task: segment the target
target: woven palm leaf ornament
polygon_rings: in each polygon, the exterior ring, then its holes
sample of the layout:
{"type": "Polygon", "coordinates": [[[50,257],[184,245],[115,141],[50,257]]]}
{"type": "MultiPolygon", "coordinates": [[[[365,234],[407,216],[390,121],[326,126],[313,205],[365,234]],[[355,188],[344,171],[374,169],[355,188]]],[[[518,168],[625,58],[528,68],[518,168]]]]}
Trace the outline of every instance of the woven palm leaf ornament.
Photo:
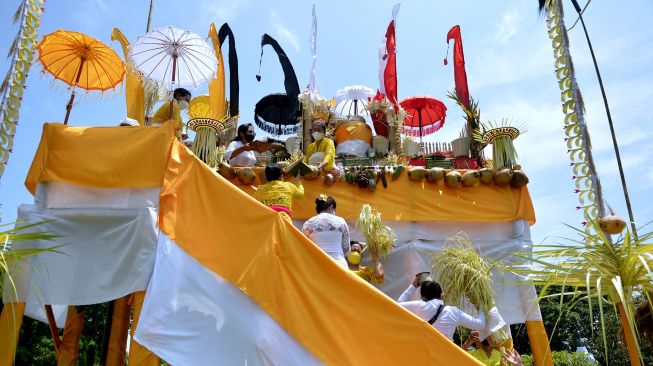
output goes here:
{"type": "MultiPolygon", "coordinates": [[[[546,10],[548,34],[552,44],[555,61],[555,73],[558,80],[561,94],[563,112],[565,116],[564,123],[565,139],[570,157],[576,187],[575,192],[579,194],[580,206],[576,208],[583,210],[586,221],[593,221],[598,217],[604,217],[606,213],[603,204],[603,197],[601,185],[597,174],[592,155],[590,136],[586,125],[584,104],[575,75],[574,67],[569,50],[569,40],[566,28],[564,24],[562,2],[558,0],[551,0],[547,2],[546,10]]],[[[591,224],[586,228],[591,229],[591,224]]]]}
{"type": "Polygon", "coordinates": [[[492,145],[493,159],[493,165],[495,169],[507,168],[512,169],[517,165],[517,161],[518,155],[513,142],[524,130],[520,131],[518,127],[510,126],[509,121],[505,119],[498,123],[490,122],[481,125],[482,130],[476,130],[474,134],[474,139],[480,143],[492,145]]]}
{"type": "Polygon", "coordinates": [[[225,131],[225,124],[217,120],[210,118],[209,95],[203,95],[194,98],[189,104],[188,113],[191,118],[187,125],[188,129],[195,132],[195,137],[191,149],[197,157],[211,167],[217,166],[218,162],[219,164],[217,147],[221,141],[225,131]]]}
{"type": "Polygon", "coordinates": [[[23,0],[13,16],[13,22],[19,24],[19,29],[7,55],[11,60],[9,69],[0,86],[0,177],[2,177],[5,166],[8,162],[10,154],[13,150],[13,141],[19,118],[19,113],[26,80],[31,67],[31,63],[36,49],[36,44],[44,2],[40,0],[23,0]]]}

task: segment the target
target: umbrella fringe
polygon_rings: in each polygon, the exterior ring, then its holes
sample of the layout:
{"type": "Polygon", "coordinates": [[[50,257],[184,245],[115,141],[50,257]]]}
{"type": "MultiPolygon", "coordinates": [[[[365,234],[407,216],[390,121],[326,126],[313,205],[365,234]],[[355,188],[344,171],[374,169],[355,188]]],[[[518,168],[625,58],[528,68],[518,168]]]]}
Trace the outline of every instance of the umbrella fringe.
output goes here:
{"type": "Polygon", "coordinates": [[[296,134],[298,130],[298,125],[282,126],[270,123],[266,121],[263,121],[258,118],[255,121],[257,126],[261,129],[267,133],[274,135],[281,136],[287,135],[296,134]]]}

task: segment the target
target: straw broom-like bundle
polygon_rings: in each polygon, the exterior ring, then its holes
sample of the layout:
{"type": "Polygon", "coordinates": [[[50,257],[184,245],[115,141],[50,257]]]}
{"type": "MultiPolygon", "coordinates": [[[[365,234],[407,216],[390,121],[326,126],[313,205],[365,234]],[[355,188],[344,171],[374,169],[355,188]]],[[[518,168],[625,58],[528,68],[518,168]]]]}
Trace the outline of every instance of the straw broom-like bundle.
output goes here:
{"type": "Polygon", "coordinates": [[[383,258],[385,258],[391,253],[395,239],[394,231],[389,227],[383,224],[381,220],[381,214],[378,212],[372,212],[371,206],[367,204],[363,205],[357,222],[369,246],[374,248],[379,255],[383,258]]]}
{"type": "MultiPolygon", "coordinates": [[[[445,248],[432,256],[432,268],[435,281],[441,284],[448,303],[461,308],[465,300],[478,308],[489,319],[489,312],[494,307],[492,271],[494,267],[475,250],[468,236],[464,233],[460,233],[447,240],[445,248]]],[[[491,344],[497,345],[510,340],[510,337],[504,330],[499,330],[489,336],[491,344]]]]}
{"type": "Polygon", "coordinates": [[[210,127],[198,126],[196,130],[195,138],[193,142],[192,149],[194,154],[208,165],[212,167],[217,166],[218,162],[218,156],[216,147],[217,143],[217,138],[215,130],[210,127]]]}

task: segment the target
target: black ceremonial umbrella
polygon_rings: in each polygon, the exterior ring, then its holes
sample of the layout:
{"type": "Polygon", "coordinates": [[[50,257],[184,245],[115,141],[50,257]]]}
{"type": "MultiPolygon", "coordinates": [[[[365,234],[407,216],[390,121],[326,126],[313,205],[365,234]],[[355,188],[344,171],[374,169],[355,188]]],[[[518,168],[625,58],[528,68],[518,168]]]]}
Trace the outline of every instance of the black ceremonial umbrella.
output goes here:
{"type": "MultiPolygon", "coordinates": [[[[261,62],[262,64],[263,48],[266,45],[270,45],[275,51],[278,57],[285,76],[284,81],[285,93],[276,93],[267,95],[257,102],[255,109],[255,113],[254,120],[258,127],[269,133],[277,135],[288,135],[296,133],[299,126],[299,118],[301,114],[298,98],[300,92],[299,86],[295,72],[286,54],[280,46],[277,41],[265,33],[262,38],[261,47],[261,62]]],[[[260,74],[256,77],[260,82],[260,74]]]]}

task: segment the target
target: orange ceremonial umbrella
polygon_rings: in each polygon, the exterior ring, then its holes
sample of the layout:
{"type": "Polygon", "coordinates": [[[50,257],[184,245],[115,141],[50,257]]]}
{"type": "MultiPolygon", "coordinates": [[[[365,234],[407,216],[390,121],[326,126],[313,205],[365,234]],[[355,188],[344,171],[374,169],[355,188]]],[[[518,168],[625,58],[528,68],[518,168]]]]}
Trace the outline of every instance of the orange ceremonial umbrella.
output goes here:
{"type": "Polygon", "coordinates": [[[68,84],[73,88],[71,96],[66,108],[67,110],[64,124],[67,124],[75,96],[75,88],[79,87],[86,90],[104,91],[115,88],[123,79],[125,74],[125,64],[113,50],[103,43],[82,33],[71,31],[59,30],[44,36],[38,46],[39,60],[45,69],[56,78],[68,84]]]}

